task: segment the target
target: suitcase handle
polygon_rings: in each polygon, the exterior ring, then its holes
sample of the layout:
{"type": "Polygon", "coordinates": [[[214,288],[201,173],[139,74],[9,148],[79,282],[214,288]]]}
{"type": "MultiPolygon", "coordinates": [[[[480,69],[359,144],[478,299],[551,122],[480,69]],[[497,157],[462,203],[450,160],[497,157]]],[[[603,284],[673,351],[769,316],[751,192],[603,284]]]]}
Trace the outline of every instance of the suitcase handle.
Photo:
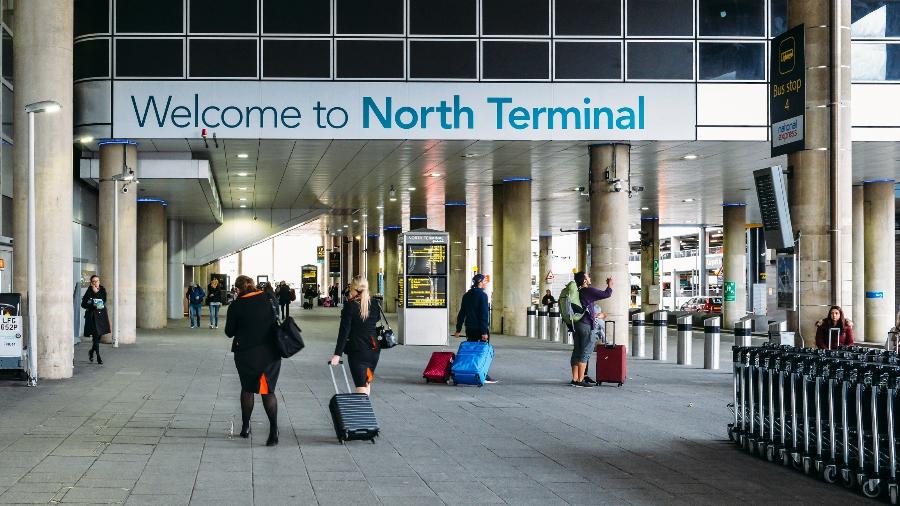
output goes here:
{"type": "MultiPolygon", "coordinates": [[[[328,367],[335,390],[336,394],[340,394],[341,393],[337,385],[334,373],[334,368],[335,366],[331,366],[330,360],[327,363],[328,367]]],[[[345,381],[347,387],[348,393],[353,393],[351,386],[350,388],[349,380],[347,374],[346,369],[343,365],[343,360],[339,360],[339,365],[341,368],[345,381]]]]}

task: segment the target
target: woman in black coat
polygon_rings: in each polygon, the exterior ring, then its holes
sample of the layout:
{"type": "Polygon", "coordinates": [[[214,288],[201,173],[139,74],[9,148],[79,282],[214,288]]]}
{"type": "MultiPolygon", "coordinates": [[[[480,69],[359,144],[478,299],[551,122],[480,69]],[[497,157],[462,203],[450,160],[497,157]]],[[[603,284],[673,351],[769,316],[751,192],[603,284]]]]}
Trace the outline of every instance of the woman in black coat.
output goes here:
{"type": "Polygon", "coordinates": [[[228,308],[225,329],[226,335],[233,338],[231,348],[241,384],[240,400],[242,413],[242,426],[240,435],[245,438],[250,436],[250,420],[253,408],[255,394],[261,394],[264,409],[270,423],[270,431],[266,445],[273,446],[278,444],[277,409],[277,399],[274,392],[280,372],[281,358],[275,347],[274,334],[276,308],[274,299],[262,291],[256,289],[251,278],[241,275],[234,281],[239,296],[228,308]]]}
{"type": "Polygon", "coordinates": [[[380,356],[380,349],[378,345],[376,327],[381,317],[380,302],[376,299],[371,299],[366,278],[358,276],[353,279],[349,289],[349,300],[344,306],[341,312],[341,319],[336,346],[330,364],[337,365],[342,355],[347,354],[349,367],[357,392],[370,395],[374,372],[380,356]]]}
{"type": "Polygon", "coordinates": [[[81,303],[81,307],[85,309],[84,320],[85,318],[84,335],[92,338],[92,346],[89,352],[89,361],[93,363],[93,359],[95,352],[97,357],[97,363],[102,365],[103,363],[100,353],[99,345],[101,336],[110,333],[110,326],[106,306],[107,294],[105,288],[100,285],[100,277],[94,274],[90,279],[90,285],[84,293],[81,303]]]}

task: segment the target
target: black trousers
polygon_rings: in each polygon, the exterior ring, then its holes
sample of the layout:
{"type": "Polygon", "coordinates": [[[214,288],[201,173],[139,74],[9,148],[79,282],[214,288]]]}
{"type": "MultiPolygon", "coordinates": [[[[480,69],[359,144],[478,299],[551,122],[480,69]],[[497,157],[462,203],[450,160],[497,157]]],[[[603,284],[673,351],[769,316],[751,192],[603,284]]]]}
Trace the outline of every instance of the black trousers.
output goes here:
{"type": "Polygon", "coordinates": [[[280,304],[281,310],[281,318],[284,319],[288,316],[289,316],[289,310],[290,304],[289,302],[287,303],[282,303],[280,304]]]}
{"type": "Polygon", "coordinates": [[[466,327],[465,331],[467,341],[472,342],[481,341],[481,335],[488,335],[488,343],[490,340],[489,329],[478,329],[466,327]]]}

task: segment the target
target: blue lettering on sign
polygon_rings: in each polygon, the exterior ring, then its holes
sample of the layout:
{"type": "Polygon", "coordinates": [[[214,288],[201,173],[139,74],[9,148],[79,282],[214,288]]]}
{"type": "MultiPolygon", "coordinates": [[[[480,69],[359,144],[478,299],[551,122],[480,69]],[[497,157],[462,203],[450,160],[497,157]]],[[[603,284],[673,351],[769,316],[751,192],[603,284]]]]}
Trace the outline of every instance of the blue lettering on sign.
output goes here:
{"type": "Polygon", "coordinates": [[[884,297],[884,292],[880,291],[866,291],[864,296],[868,299],[883,299],[884,297]]]}

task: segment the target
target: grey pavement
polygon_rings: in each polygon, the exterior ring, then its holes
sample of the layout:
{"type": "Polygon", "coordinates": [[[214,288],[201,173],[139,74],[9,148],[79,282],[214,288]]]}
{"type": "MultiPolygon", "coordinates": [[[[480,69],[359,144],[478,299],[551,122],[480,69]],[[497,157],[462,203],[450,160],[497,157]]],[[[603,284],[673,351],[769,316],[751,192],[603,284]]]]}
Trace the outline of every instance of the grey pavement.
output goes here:
{"type": "Polygon", "coordinates": [[[694,334],[694,366],[675,366],[675,331],[669,330],[669,363],[629,358],[626,385],[586,389],[569,387],[569,347],[518,337],[495,336],[496,357],[490,373],[501,381],[483,388],[427,384],[420,377],[431,351],[456,348],[456,338],[447,348],[402,346],[383,352],[373,387],[373,404],[383,432],[376,442],[337,443],[326,404],[334,392],[325,364],[332,351],[339,310],[322,308],[305,311],[295,308],[308,348],[284,363],[278,385],[280,446],[265,447],[268,424],[259,401],[253,414],[251,439],[240,439],[239,382],[223,330],[189,329],[185,320],[160,331],[139,331],[137,345],[103,349],[104,366],[87,363],[87,345],[76,346],[75,378],[64,381],[44,381],[35,389],[16,381],[0,380],[0,503],[185,504],[728,504],[842,504],[864,502],[863,497],[740,452],[726,437],[731,391],[730,336],[723,336],[721,371],[702,370],[702,334],[694,334]]]}

